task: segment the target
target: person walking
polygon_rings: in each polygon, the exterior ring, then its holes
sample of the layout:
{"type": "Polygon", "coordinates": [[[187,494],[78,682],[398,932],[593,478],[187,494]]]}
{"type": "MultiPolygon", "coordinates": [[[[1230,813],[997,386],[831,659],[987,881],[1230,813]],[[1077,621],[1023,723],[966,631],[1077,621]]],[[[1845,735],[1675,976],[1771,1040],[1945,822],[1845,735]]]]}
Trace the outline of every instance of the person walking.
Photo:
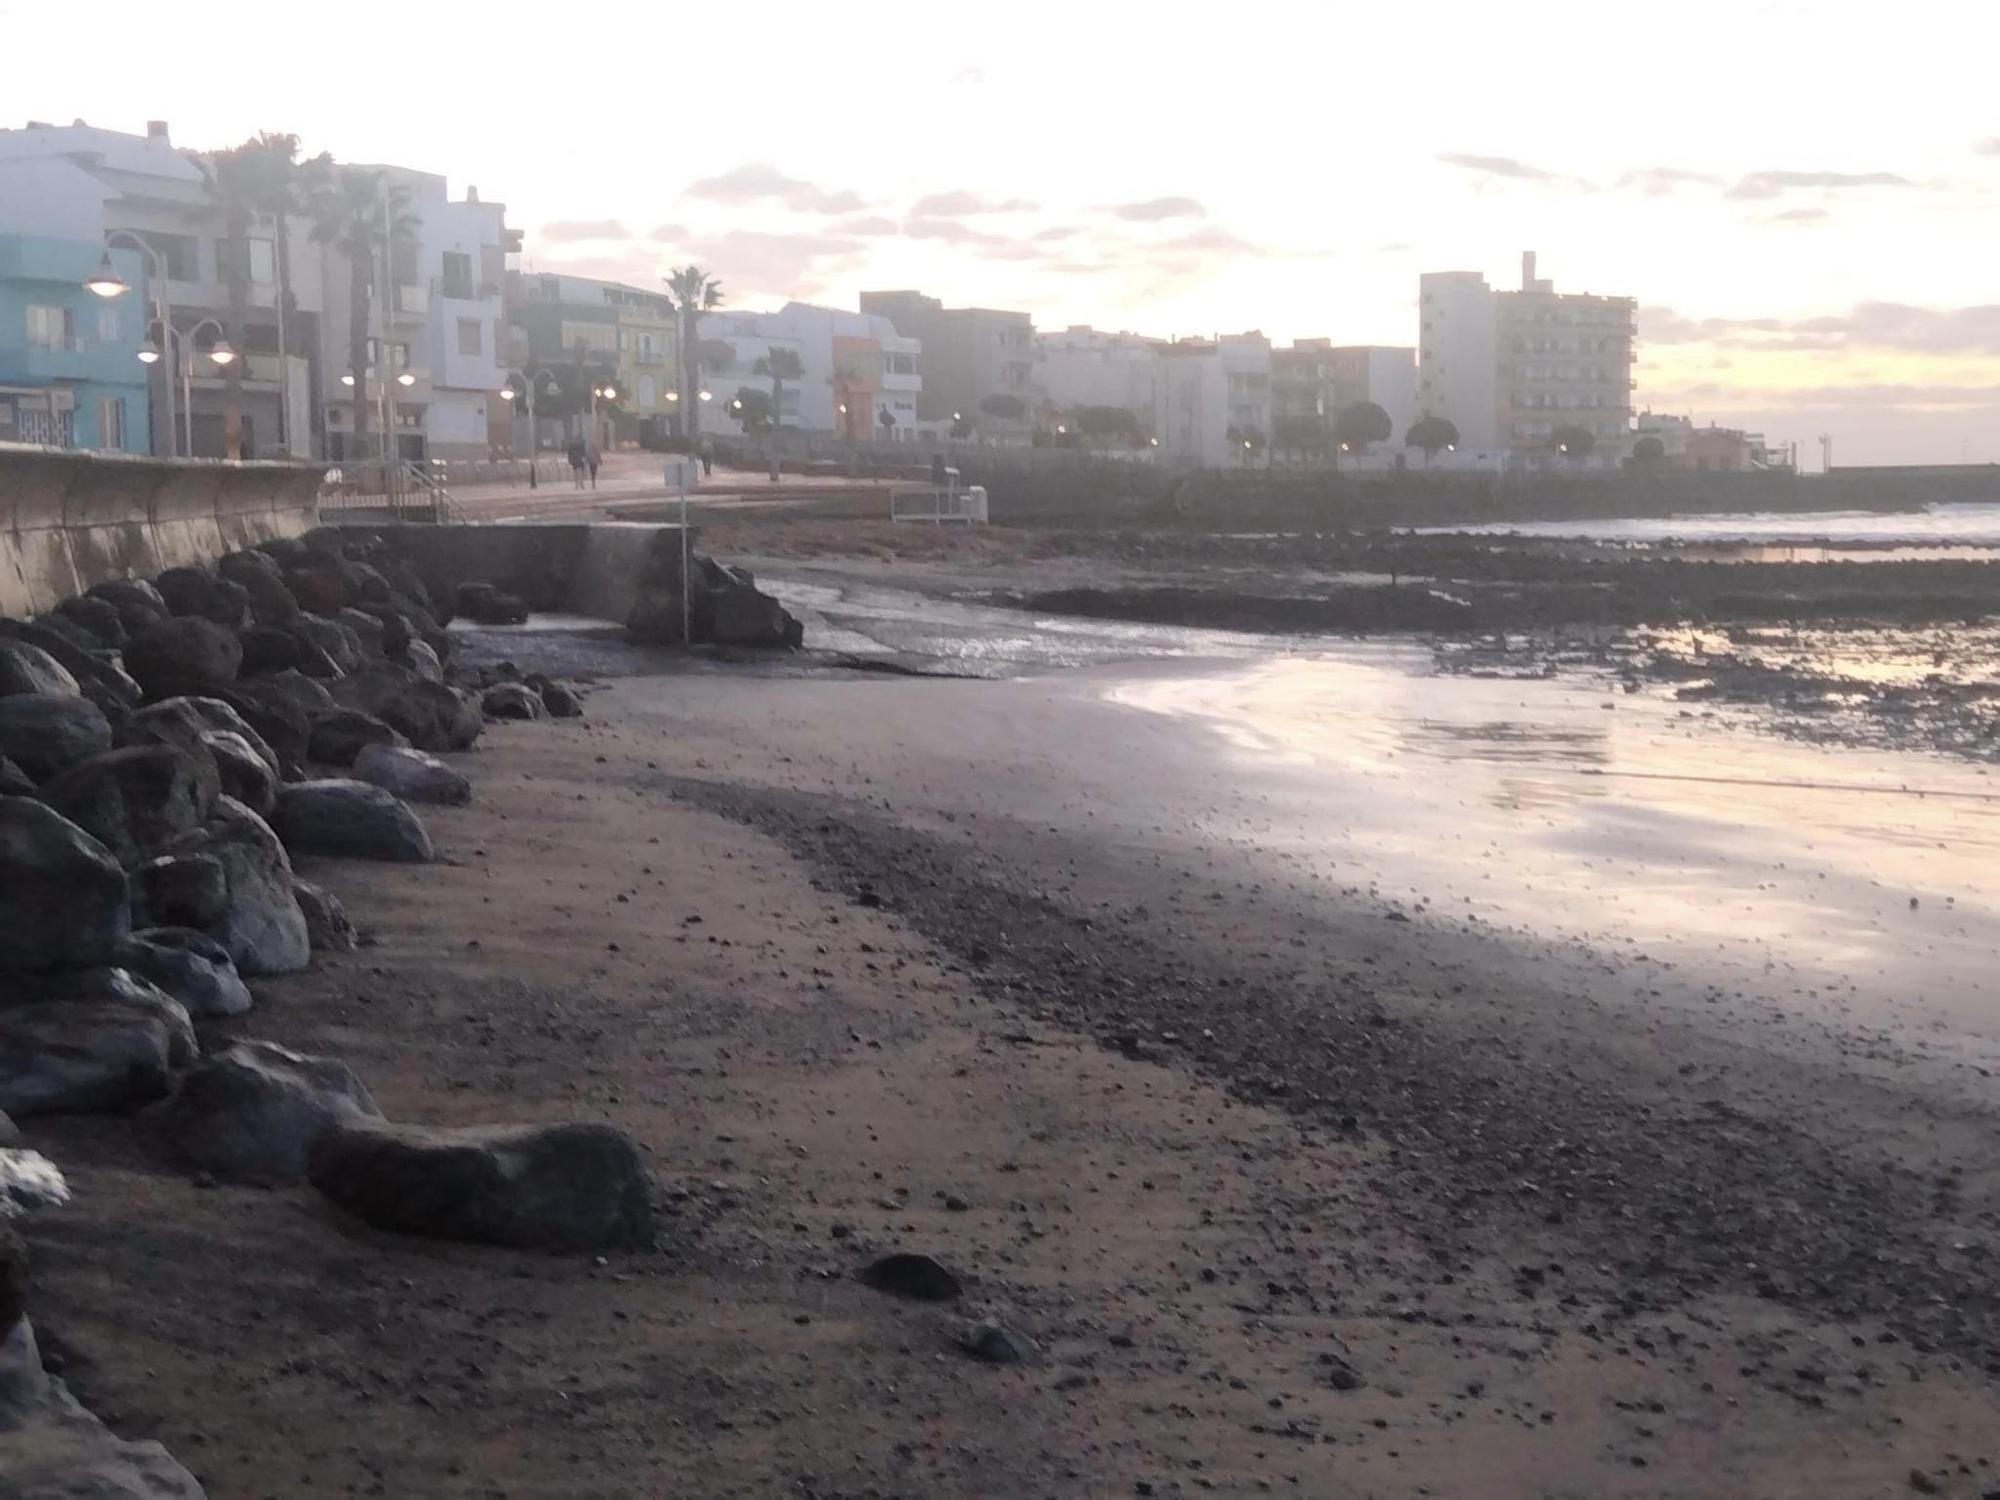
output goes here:
{"type": "Polygon", "coordinates": [[[586,445],[580,435],[570,438],[566,448],[566,453],[572,472],[574,489],[582,490],[585,486],[585,471],[587,459],[586,445]]]}
{"type": "Polygon", "coordinates": [[[589,476],[590,488],[594,491],[597,487],[598,472],[603,458],[601,443],[594,433],[586,446],[586,462],[589,476]]]}
{"type": "Polygon", "coordinates": [[[697,446],[703,477],[712,476],[713,458],[713,444],[711,435],[704,433],[699,436],[697,446]]]}

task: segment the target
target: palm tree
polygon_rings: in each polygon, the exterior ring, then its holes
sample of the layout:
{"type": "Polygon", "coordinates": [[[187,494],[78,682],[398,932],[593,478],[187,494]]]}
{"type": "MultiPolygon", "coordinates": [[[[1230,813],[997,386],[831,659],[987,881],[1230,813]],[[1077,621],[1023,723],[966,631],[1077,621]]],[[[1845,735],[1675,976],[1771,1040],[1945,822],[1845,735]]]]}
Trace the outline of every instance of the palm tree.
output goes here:
{"type": "MultiPolygon", "coordinates": [[[[287,328],[296,326],[297,308],[291,280],[290,231],[292,217],[309,211],[310,202],[322,190],[333,163],[329,152],[301,162],[297,135],[262,131],[246,142],[200,159],[211,192],[222,209],[230,249],[224,269],[230,296],[229,336],[241,347],[245,341],[242,327],[249,294],[249,231],[268,222],[273,232],[276,283],[278,352],[280,362],[279,441],[286,441],[287,328]]],[[[231,457],[242,457],[240,387],[245,361],[231,363],[227,372],[229,394],[225,412],[225,451],[231,457]]]]}
{"type": "Polygon", "coordinates": [[[803,379],[804,370],[800,356],[794,349],[774,347],[756,361],[752,374],[771,380],[772,427],[782,426],[782,393],[784,380],[799,381],[803,379]]]}
{"type": "MultiPolygon", "coordinates": [[[[314,239],[344,254],[349,264],[349,316],[348,367],[354,379],[353,407],[354,458],[363,450],[368,427],[366,379],[371,300],[378,255],[413,241],[417,222],[407,209],[407,192],[399,186],[386,184],[382,172],[349,166],[331,173],[312,204],[314,239]]],[[[379,352],[382,378],[391,379],[388,339],[379,352]]],[[[386,460],[391,433],[382,434],[382,454],[386,460]]]]}
{"type": "Polygon", "coordinates": [[[669,297],[679,315],[681,339],[681,364],[683,375],[682,403],[688,437],[692,439],[699,435],[700,350],[699,339],[700,313],[718,308],[724,300],[720,282],[696,265],[691,264],[673,271],[665,280],[669,297]]]}

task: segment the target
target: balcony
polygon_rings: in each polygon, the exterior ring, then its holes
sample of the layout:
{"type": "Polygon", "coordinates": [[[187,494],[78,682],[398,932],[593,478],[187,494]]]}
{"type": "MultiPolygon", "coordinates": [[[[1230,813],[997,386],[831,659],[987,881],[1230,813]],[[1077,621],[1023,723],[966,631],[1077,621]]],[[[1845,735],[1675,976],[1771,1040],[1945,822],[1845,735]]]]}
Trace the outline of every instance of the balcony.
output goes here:
{"type": "Polygon", "coordinates": [[[429,289],[423,286],[408,284],[397,284],[394,289],[392,302],[393,310],[398,314],[421,316],[427,314],[429,307],[429,289]]]}

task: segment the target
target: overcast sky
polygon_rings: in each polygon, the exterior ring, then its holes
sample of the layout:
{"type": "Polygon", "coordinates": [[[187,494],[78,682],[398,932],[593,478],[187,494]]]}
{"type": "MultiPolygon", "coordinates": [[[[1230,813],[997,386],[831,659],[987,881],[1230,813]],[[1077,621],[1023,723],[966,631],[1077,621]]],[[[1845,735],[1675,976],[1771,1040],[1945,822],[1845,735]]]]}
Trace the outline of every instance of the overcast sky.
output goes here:
{"type": "MultiPolygon", "coordinates": [[[[1093,3],[856,7],[773,0],[728,10],[600,0],[581,8],[411,4],[326,9],[223,3],[180,8],[94,0],[91,45],[47,54],[65,65],[9,69],[4,115],[135,129],[162,116],[183,146],[227,145],[261,129],[296,130],[311,150],[434,170],[504,202],[528,239],[524,264],[654,284],[662,267],[695,259],[722,278],[732,306],[768,305],[793,295],[849,307],[863,287],[916,286],[948,301],[1028,309],[1042,328],[1083,322],[1168,336],[1259,328],[1276,338],[1414,344],[1417,273],[1466,268],[1511,285],[1530,246],[1559,288],[1634,295],[1642,303],[1641,401],[1801,442],[1832,432],[1836,462],[2000,460],[2000,6],[1991,0],[1908,0],[1892,9],[1845,0],[1717,0],[1639,8],[1560,0],[1526,6],[1435,0],[1423,6],[1245,3],[1223,10],[1093,3]]],[[[52,15],[46,5],[0,0],[0,35],[28,37],[52,15]]]]}

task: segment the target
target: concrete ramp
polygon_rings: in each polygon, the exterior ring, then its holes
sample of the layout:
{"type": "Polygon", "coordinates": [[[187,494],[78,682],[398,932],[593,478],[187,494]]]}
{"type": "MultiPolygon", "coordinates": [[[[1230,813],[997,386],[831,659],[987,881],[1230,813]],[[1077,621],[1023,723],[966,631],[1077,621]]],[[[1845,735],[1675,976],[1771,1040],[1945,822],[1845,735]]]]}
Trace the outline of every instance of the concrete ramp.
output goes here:
{"type": "Polygon", "coordinates": [[[157,459],[0,443],[0,615],[23,616],[42,612],[95,584],[116,578],[149,576],[167,568],[211,561],[224,553],[277,537],[301,535],[316,523],[316,497],[324,469],[312,464],[157,459]]]}

